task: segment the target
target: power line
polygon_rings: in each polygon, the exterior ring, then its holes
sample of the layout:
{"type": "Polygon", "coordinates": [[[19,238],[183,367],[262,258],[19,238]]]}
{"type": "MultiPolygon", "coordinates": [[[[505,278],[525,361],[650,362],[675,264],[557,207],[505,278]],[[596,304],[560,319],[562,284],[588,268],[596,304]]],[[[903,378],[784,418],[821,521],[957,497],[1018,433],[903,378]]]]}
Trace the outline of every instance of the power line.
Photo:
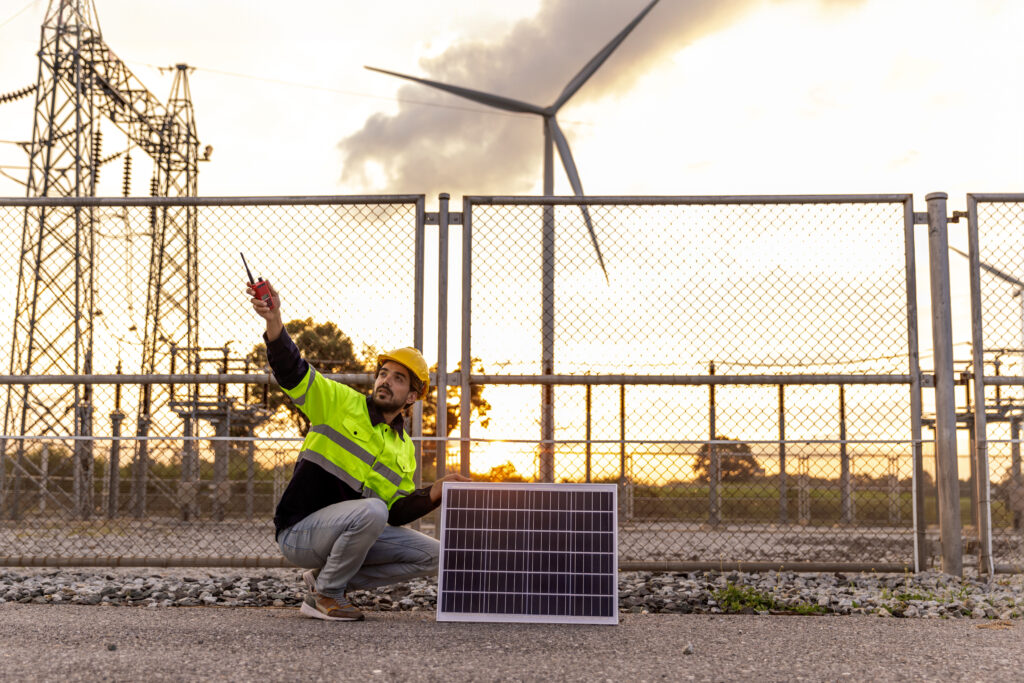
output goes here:
{"type": "Polygon", "coordinates": [[[0,167],[0,175],[12,181],[22,185],[27,186],[24,181],[4,171],[2,167],[0,167]]]}
{"type": "Polygon", "coordinates": [[[19,16],[35,4],[36,0],[30,0],[30,2],[28,3],[14,14],[2,22],[0,22],[0,28],[1,28],[9,23],[19,16]]]}
{"type": "MultiPolygon", "coordinates": [[[[216,69],[189,65],[195,70],[214,74],[275,84],[321,91],[356,97],[398,102],[404,104],[442,108],[484,114],[517,117],[531,115],[486,108],[469,107],[401,98],[389,96],[376,95],[328,87],[316,84],[304,83],[216,69]]],[[[129,63],[145,66],[163,72],[168,68],[148,63],[131,60],[123,60],[129,63]]],[[[565,121],[564,123],[576,125],[594,125],[590,122],[578,121],[565,121]]]]}

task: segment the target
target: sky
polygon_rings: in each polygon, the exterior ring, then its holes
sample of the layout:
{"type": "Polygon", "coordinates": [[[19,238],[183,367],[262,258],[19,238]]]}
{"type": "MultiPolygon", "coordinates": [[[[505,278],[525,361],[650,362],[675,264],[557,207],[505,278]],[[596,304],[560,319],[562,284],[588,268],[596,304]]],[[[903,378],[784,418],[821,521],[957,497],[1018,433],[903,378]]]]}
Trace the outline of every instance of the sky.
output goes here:
{"type": "MultiPolygon", "coordinates": [[[[1024,40],[1024,3],[1017,0],[662,0],[602,68],[558,113],[587,195],[711,195],[853,193],[914,193],[919,212],[929,191],[949,192],[950,210],[964,209],[966,193],[1024,191],[1024,40]]],[[[457,208],[460,196],[474,194],[541,194],[542,128],[536,116],[500,112],[362,68],[369,65],[548,105],[594,53],[647,4],[647,0],[383,0],[376,2],[309,0],[288,5],[268,0],[94,0],[105,42],[161,100],[171,92],[172,64],[187,63],[200,140],[214,149],[210,162],[200,166],[199,193],[206,196],[373,194],[424,193],[431,209],[439,192],[450,192],[457,208]]],[[[0,0],[0,96],[36,81],[39,29],[48,1],[0,0]]],[[[28,98],[0,105],[0,171],[23,178],[25,155],[13,142],[31,139],[32,101],[28,98]]],[[[22,196],[24,188],[0,174],[0,196],[22,196]]],[[[966,319],[966,286],[953,291],[955,316],[966,319]]],[[[100,195],[121,194],[116,171],[105,175],[100,195]]],[[[556,161],[555,192],[569,195],[570,186],[556,161]]],[[[148,174],[136,172],[134,194],[147,195],[148,174]]],[[[952,258],[954,280],[966,284],[962,263],[952,258]]],[[[961,324],[955,340],[961,353],[970,331],[961,324]]],[[[105,154],[125,144],[108,135],[105,154]]],[[[919,249],[919,275],[926,276],[925,249],[919,249]]],[[[928,344],[929,326],[922,324],[922,348],[928,344]]]]}
{"type": "MultiPolygon", "coordinates": [[[[966,192],[1018,191],[1024,184],[1024,131],[1021,126],[1024,4],[1013,0],[662,0],[597,74],[559,113],[587,194],[712,194],[914,192],[946,191],[959,209],[966,192]]],[[[364,69],[371,65],[548,105],[586,61],[647,3],[642,0],[449,0],[427,3],[399,0],[372,3],[307,1],[282,10],[279,2],[211,0],[94,0],[105,40],[155,94],[166,99],[173,76],[156,68],[182,62],[195,66],[191,84],[200,138],[215,148],[212,161],[201,168],[201,195],[417,193],[486,194],[540,194],[542,125],[534,115],[508,115],[364,69]]],[[[39,30],[47,2],[4,0],[0,14],[0,94],[35,83],[39,30]]],[[[0,105],[0,139],[15,141],[31,138],[31,100],[0,105]]],[[[0,165],[17,166],[25,162],[19,147],[0,143],[0,165]]],[[[0,194],[18,196],[21,186],[0,177],[0,194]]],[[[558,167],[555,193],[572,192],[558,167]]]]}

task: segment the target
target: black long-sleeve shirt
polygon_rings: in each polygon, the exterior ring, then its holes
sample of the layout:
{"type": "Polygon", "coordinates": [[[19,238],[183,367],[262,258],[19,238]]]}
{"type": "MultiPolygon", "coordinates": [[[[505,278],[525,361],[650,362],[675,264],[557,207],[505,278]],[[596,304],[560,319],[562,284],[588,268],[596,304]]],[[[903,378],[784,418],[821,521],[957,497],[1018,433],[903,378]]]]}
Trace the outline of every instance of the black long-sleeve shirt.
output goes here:
{"type": "MultiPolygon", "coordinates": [[[[283,531],[312,513],[334,503],[362,498],[361,494],[344,482],[314,463],[306,460],[300,460],[296,463],[292,477],[277,506],[274,517],[275,539],[283,531]]],[[[306,375],[309,366],[288,334],[284,329],[277,339],[267,342],[267,355],[269,364],[279,385],[289,389],[296,387],[306,375]]],[[[403,525],[421,517],[436,508],[438,504],[431,501],[429,495],[430,486],[425,486],[395,501],[389,511],[388,523],[395,526],[403,525]]],[[[368,413],[373,426],[384,422],[384,417],[367,395],[368,413]]],[[[403,416],[400,412],[389,425],[398,434],[403,434],[405,425],[403,416]]]]}

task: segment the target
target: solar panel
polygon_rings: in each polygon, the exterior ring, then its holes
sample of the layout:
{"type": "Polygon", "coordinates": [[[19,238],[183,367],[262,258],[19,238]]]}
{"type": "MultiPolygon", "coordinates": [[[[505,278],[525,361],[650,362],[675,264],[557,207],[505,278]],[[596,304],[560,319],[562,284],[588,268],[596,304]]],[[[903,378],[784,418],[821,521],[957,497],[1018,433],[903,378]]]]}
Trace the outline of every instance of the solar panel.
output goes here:
{"type": "Polygon", "coordinates": [[[437,609],[437,621],[540,622],[618,624],[617,549],[617,487],[613,484],[534,484],[445,482],[442,497],[437,609]]]}

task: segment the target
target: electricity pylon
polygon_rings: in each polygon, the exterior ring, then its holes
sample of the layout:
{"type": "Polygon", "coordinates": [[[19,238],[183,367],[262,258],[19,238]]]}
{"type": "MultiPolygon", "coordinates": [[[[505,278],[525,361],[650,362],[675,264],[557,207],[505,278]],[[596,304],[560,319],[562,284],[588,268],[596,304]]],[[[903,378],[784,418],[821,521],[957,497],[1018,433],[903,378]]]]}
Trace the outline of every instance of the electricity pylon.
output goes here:
{"type": "MultiPolygon", "coordinates": [[[[185,65],[179,65],[169,104],[161,103],[131,72],[104,41],[101,33],[93,0],[51,0],[41,30],[32,142],[29,147],[27,197],[94,197],[100,160],[100,120],[109,119],[155,160],[154,196],[194,196],[196,192],[198,145],[185,65]]],[[[93,318],[97,314],[95,296],[94,239],[97,219],[95,208],[72,203],[59,206],[31,206],[25,212],[21,242],[10,368],[10,375],[79,375],[93,372],[93,318]]],[[[156,350],[158,343],[196,348],[198,311],[196,288],[196,216],[194,207],[162,207],[150,211],[153,242],[148,291],[142,372],[153,372],[164,366],[171,353],[156,350]]],[[[64,385],[9,387],[3,434],[42,436],[91,436],[93,432],[93,399],[90,385],[64,385]]],[[[92,441],[80,439],[74,441],[75,515],[86,519],[92,512],[92,441]]],[[[32,467],[25,456],[26,442],[18,438],[10,449],[3,443],[0,456],[16,458],[11,488],[0,479],[0,509],[16,520],[19,516],[21,477],[32,467]]]]}

